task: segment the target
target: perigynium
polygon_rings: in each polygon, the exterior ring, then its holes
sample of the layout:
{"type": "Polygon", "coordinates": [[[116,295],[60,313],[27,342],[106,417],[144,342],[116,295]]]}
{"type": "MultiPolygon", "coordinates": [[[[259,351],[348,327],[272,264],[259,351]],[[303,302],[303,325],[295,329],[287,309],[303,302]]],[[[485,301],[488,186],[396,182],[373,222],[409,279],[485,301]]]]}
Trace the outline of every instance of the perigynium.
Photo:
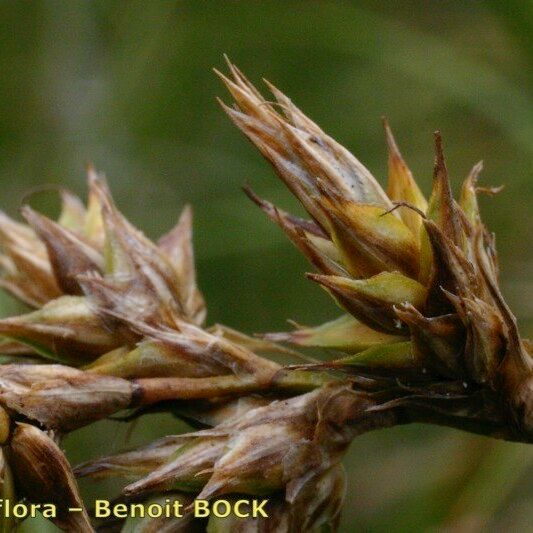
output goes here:
{"type": "MultiPolygon", "coordinates": [[[[515,319],[500,293],[494,238],[482,224],[477,203],[479,164],[471,170],[456,201],[452,195],[440,137],[437,133],[432,196],[426,201],[401,155],[386,121],[385,128],[389,151],[389,179],[386,193],[360,161],[326,134],[277,89],[268,84],[278,103],[267,102],[234,65],[229,64],[231,79],[220,74],[236,103],[232,108],[222,104],[231,119],[260,150],[309,214],[309,220],[290,215],[247,190],[247,194],[288,236],[318,271],[307,276],[327,290],[345,314],[323,325],[253,338],[221,325],[205,328],[206,307],[196,282],[192,241],[192,211],[186,207],[175,227],[155,244],[129,223],[114,204],[105,179],[90,167],[88,205],[64,191],[60,217],[56,222],[25,206],[22,210],[27,226],[1,214],[0,227],[2,286],[35,310],[24,315],[0,320],[4,364],[0,366],[0,421],[2,496],[13,501],[50,502],[58,506],[57,526],[69,531],[92,531],[97,525],[124,531],[246,531],[307,532],[336,527],[346,487],[341,459],[352,438],[367,431],[415,421],[439,424],[510,440],[533,441],[533,364],[528,343],[520,338],[515,319]],[[126,519],[103,525],[89,520],[74,477],[123,478],[124,487],[117,501],[156,502],[172,496],[186,502],[223,496],[231,501],[246,495],[268,496],[269,519],[210,518],[207,523],[193,518],[189,506],[183,518],[126,519]],[[93,460],[71,469],[60,448],[61,438],[70,431],[128,409],[127,418],[140,417],[148,410],[168,411],[192,424],[191,433],[165,437],[136,449],[93,460]],[[326,362],[307,363],[299,353],[278,343],[336,349],[338,356],[326,362]],[[276,362],[277,351],[295,360],[289,367],[276,362]],[[67,512],[72,505],[84,508],[80,515],[67,512]]],[[[16,526],[12,518],[4,518],[2,527],[5,532],[16,526]]]]}

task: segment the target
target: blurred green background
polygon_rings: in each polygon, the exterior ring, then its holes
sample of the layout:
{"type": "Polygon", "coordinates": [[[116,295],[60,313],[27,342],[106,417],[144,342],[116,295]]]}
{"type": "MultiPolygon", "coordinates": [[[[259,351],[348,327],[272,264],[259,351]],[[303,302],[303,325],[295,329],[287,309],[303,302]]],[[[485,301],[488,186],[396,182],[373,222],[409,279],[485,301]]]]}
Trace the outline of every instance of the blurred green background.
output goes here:
{"type": "MultiPolygon", "coordinates": [[[[284,329],[287,317],[312,325],[336,315],[336,309],[317,287],[302,278],[308,266],[281,234],[242,194],[239,187],[247,182],[261,195],[294,210],[295,203],[260,156],[231,125],[214,100],[217,95],[228,98],[210,68],[224,68],[222,53],[227,53],[255,83],[266,77],[278,86],[327,131],[348,147],[382,180],[386,173],[386,155],[379,117],[387,114],[407,161],[427,193],[431,179],[433,130],[442,130],[450,169],[456,186],[478,159],[486,161],[482,184],[507,184],[503,194],[481,200],[487,224],[499,234],[503,289],[527,337],[533,331],[531,171],[533,151],[531,1],[438,1],[408,0],[400,2],[240,1],[0,1],[0,205],[14,216],[26,192],[41,184],[62,184],[84,195],[84,163],[91,161],[108,176],[117,201],[127,215],[154,238],[172,226],[185,202],[195,208],[195,240],[200,282],[209,304],[209,322],[220,321],[248,332],[284,329]]],[[[531,531],[533,520],[533,451],[525,446],[501,443],[444,429],[413,425],[357,438],[346,460],[350,480],[341,531],[531,531]]],[[[153,416],[132,427],[109,422],[72,434],[64,445],[73,462],[184,428],[170,418],[153,416]]],[[[34,196],[32,204],[52,214],[57,206],[50,193],[34,196]]],[[[0,309],[4,315],[20,310],[11,299],[1,296],[0,309]]],[[[23,524],[23,531],[45,531],[49,526],[37,519],[23,524]]],[[[88,498],[104,494],[98,484],[83,484],[88,498]]]]}

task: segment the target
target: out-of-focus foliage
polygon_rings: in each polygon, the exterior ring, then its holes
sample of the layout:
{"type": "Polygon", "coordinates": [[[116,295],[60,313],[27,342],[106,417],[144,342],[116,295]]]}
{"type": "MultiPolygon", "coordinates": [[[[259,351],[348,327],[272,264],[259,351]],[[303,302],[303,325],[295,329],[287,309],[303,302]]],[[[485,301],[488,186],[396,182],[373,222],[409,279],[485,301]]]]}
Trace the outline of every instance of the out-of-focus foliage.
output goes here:
{"type": "MultiPolygon", "coordinates": [[[[264,76],[276,84],[327,131],[350,148],[380,179],[386,175],[386,150],[379,118],[387,114],[406,158],[427,193],[432,171],[432,130],[442,129],[451,173],[457,185],[476,161],[483,158],[486,165],[481,184],[507,185],[498,197],[484,199],[482,207],[488,226],[498,233],[504,291],[527,337],[533,331],[531,225],[533,134],[531,79],[531,3],[518,1],[364,2],[284,1],[245,2],[52,0],[0,2],[0,205],[14,215],[24,195],[44,183],[61,184],[83,194],[85,162],[89,160],[107,173],[117,201],[130,218],[154,237],[172,226],[186,201],[195,207],[195,235],[200,283],[209,303],[209,322],[223,322],[250,332],[283,329],[286,317],[312,325],[336,316],[335,309],[319,288],[304,279],[305,262],[286,240],[242,194],[239,187],[248,181],[260,195],[294,210],[294,203],[256,151],[250,148],[220,110],[213,97],[225,94],[210,67],[221,67],[224,51],[256,81],[264,76]]],[[[523,446],[497,443],[436,428],[410,427],[370,434],[356,440],[346,462],[351,482],[341,531],[419,531],[445,524],[476,529],[526,531],[533,518],[532,452],[523,446]]],[[[74,435],[65,442],[73,463],[122,447],[130,432],[132,445],[185,427],[165,415],[131,427],[111,421],[74,435]]],[[[57,207],[53,192],[34,192],[31,204],[52,213],[57,207]]],[[[13,313],[15,303],[1,295],[1,314],[13,313]]],[[[26,521],[25,531],[45,531],[41,522],[26,521]]],[[[85,485],[87,498],[96,497],[94,486],[85,485]]]]}

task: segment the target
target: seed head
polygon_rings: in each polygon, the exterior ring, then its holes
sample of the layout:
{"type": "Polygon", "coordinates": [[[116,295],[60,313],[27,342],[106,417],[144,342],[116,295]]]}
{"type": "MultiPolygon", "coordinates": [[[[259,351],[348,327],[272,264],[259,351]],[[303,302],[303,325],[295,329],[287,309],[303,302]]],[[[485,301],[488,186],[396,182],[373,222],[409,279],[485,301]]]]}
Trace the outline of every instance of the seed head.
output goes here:
{"type": "MultiPolygon", "coordinates": [[[[57,443],[63,434],[109,416],[126,421],[151,411],[171,413],[189,422],[195,430],[84,463],[74,470],[79,477],[126,478],[120,501],[153,502],[172,494],[186,499],[264,495],[270,499],[268,531],[286,532],[335,528],[344,493],[344,475],[339,462],[350,441],[361,432],[412,421],[438,423],[513,440],[533,441],[533,363],[530,346],[520,337],[514,317],[498,288],[498,263],[494,239],[482,223],[477,200],[480,163],[469,174],[456,201],[453,196],[440,134],[435,134],[435,160],[432,193],[426,201],[384,121],[390,160],[387,193],[362,163],[319,128],[273,85],[267,83],[278,103],[268,103],[236,67],[229,62],[231,79],[220,75],[236,102],[233,108],[222,105],[232,120],[261,151],[310,215],[309,220],[289,214],[246,189],[248,196],[282,229],[317,271],[307,276],[328,291],[344,314],[323,325],[255,338],[218,324],[205,329],[206,306],[196,280],[192,242],[192,210],[186,206],[174,228],[154,243],[132,225],[117,208],[104,177],[89,167],[87,207],[73,194],[61,190],[62,210],[56,222],[24,206],[25,226],[0,213],[0,285],[34,308],[30,313],[0,320],[0,350],[11,359],[0,367],[0,426],[2,495],[37,502],[57,502],[61,510],[58,525],[67,530],[92,531],[71,470],[57,443]],[[337,350],[329,360],[317,362],[277,343],[337,350]],[[82,507],[82,514],[65,514],[66,506],[82,507]],[[277,358],[299,363],[282,366],[277,358]]],[[[191,513],[178,520],[130,520],[112,525],[143,531],[190,531],[191,513]]],[[[210,518],[207,531],[266,531],[267,523],[254,519],[239,521],[210,518]]]]}

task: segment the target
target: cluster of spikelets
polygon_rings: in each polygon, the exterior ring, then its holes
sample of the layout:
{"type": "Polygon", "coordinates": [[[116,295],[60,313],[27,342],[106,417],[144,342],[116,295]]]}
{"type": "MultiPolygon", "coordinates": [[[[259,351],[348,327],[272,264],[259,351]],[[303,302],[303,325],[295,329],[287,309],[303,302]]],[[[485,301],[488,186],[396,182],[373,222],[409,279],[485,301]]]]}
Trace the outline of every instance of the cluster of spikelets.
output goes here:
{"type": "MultiPolygon", "coordinates": [[[[209,331],[200,327],[206,314],[203,299],[196,286],[191,239],[191,210],[186,208],[175,228],[154,244],[128,222],[115,207],[104,179],[90,168],[88,208],[72,195],[63,192],[63,208],[57,223],[25,207],[23,213],[29,227],[2,216],[3,286],[37,311],[0,321],[0,331],[6,339],[1,348],[9,361],[0,367],[0,396],[4,470],[3,497],[56,504],[61,512],[56,524],[67,530],[92,531],[88,514],[68,513],[68,507],[82,507],[73,472],[57,444],[64,434],[128,408],[136,410],[166,401],[164,408],[206,429],[177,437],[167,437],[144,448],[78,467],[77,474],[96,477],[119,476],[136,480],[124,488],[123,497],[135,501],[156,498],[170,491],[186,491],[207,499],[220,494],[277,492],[294,478],[291,512],[282,498],[272,498],[270,513],[287,522],[301,506],[318,511],[309,516],[309,527],[335,518],[343,495],[343,471],[337,464],[348,438],[336,439],[337,430],[329,431],[329,423],[343,423],[347,412],[335,410],[337,405],[359,401],[345,385],[320,387],[329,381],[325,376],[286,371],[278,364],[251,351],[286,351],[270,342],[254,339],[218,325],[209,331]],[[312,491],[306,479],[311,457],[316,464],[312,491]],[[297,443],[291,457],[286,454],[297,443]]],[[[186,517],[179,523],[169,523],[171,530],[188,527],[186,517]]],[[[210,527],[218,527],[214,517],[210,527]]]]}
{"type": "Polygon", "coordinates": [[[251,197],[321,272],[307,275],[327,290],[347,314],[318,328],[300,328],[293,332],[266,336],[272,340],[331,348],[354,354],[318,366],[360,375],[404,377],[415,383],[422,409],[428,409],[430,395],[435,401],[463,397],[471,408],[476,402],[485,407],[477,414],[472,408],[464,422],[474,428],[486,421],[496,435],[530,441],[533,433],[533,362],[529,343],[520,338],[515,319],[498,288],[498,265],[494,238],[481,222],[477,198],[480,191],[492,194],[500,190],[476,186],[482,163],[475,165],[463,184],[458,201],[453,198],[439,132],[435,134],[436,152],[432,192],[426,201],[400,153],[389,126],[384,122],[389,152],[389,178],[386,193],[370,173],[350,152],[333,140],[297,108],[284,94],[267,82],[277,102],[268,102],[234,65],[229,64],[233,80],[220,74],[236,103],[233,108],[222,105],[234,123],[256,145],[313,219],[303,221],[248,192],[251,197]],[[485,408],[494,401],[494,411],[490,416],[485,408]],[[496,424],[496,412],[502,419],[496,424]]]}
{"type": "MultiPolygon", "coordinates": [[[[365,431],[415,421],[438,423],[513,440],[533,440],[532,358],[498,289],[495,242],[481,222],[476,201],[478,164],[463,184],[458,203],[453,199],[438,135],[433,191],[427,202],[415,183],[386,124],[389,153],[389,186],[386,194],[365,167],[297,109],[288,98],[270,85],[278,105],[267,102],[232,64],[232,80],[222,77],[238,105],[225,108],[233,121],[260,150],[309,213],[311,221],[293,216],[248,192],[252,199],[277,223],[320,272],[308,276],[328,290],[346,314],[324,325],[253,338],[219,325],[205,329],[205,303],[197,287],[193,260],[191,211],[186,207],[175,227],[155,244],[130,224],[116,208],[103,177],[90,168],[88,206],[69,193],[62,192],[62,210],[57,223],[24,206],[25,226],[3,215],[0,221],[2,286],[35,310],[25,315],[0,320],[4,364],[0,366],[0,439],[2,443],[2,498],[55,503],[60,511],[56,524],[68,531],[91,531],[97,526],[119,531],[189,531],[196,527],[214,531],[312,531],[336,527],[345,487],[341,458],[352,438],[365,431]],[[269,495],[268,520],[211,517],[207,524],[191,518],[190,506],[184,518],[92,524],[78,491],[75,477],[122,478],[125,484],[117,502],[155,502],[174,497],[187,504],[198,498],[269,495]],[[165,437],[142,447],[87,462],[72,470],[60,448],[60,439],[70,431],[126,410],[134,418],[153,408],[173,413],[192,424],[191,433],[165,437]],[[301,357],[278,342],[335,349],[339,355],[326,362],[284,366],[275,361],[277,352],[293,358],[301,357]],[[83,507],[83,513],[68,513],[68,507],[83,507]]],[[[15,525],[5,519],[4,530],[15,525]]]]}

